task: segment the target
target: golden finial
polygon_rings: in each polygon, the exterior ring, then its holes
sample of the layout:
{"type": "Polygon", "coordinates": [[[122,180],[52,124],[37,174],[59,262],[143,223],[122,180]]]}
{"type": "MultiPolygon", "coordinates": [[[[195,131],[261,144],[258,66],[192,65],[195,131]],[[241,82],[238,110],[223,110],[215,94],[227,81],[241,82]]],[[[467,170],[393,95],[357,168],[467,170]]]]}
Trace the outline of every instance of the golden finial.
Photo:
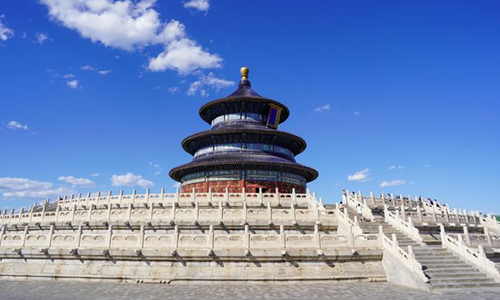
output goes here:
{"type": "Polygon", "coordinates": [[[242,67],[240,70],[241,76],[241,80],[248,80],[249,70],[250,69],[246,67],[242,67]]]}

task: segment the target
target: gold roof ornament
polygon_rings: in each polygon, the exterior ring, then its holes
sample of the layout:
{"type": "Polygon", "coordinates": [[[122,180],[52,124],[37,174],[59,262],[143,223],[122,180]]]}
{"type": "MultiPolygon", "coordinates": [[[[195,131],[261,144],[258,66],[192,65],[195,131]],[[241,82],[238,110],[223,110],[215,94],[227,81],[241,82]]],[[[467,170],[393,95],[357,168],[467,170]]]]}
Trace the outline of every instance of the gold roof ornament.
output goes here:
{"type": "Polygon", "coordinates": [[[249,70],[249,68],[247,67],[242,67],[240,70],[241,76],[241,80],[248,80],[249,70]]]}

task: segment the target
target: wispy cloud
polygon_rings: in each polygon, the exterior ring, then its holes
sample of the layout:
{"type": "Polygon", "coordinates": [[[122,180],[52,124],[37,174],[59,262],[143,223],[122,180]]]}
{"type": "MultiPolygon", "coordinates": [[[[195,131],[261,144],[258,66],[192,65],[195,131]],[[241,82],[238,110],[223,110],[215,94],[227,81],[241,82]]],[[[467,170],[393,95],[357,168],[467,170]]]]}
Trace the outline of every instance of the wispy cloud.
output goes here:
{"type": "Polygon", "coordinates": [[[326,104],[315,108],[314,111],[316,112],[320,112],[329,111],[330,109],[330,104],[326,104]]]}
{"type": "Polygon", "coordinates": [[[73,188],[78,187],[91,187],[95,186],[95,183],[92,181],[88,179],[84,178],[77,178],[73,176],[61,176],[57,179],[60,181],[62,181],[71,184],[73,188]]]}
{"type": "Polygon", "coordinates": [[[394,180],[390,181],[383,181],[380,185],[380,187],[385,187],[396,186],[400,186],[405,184],[406,182],[403,180],[394,180]]]}
{"type": "MultiPolygon", "coordinates": [[[[188,74],[196,70],[222,67],[223,59],[217,54],[213,54],[204,49],[188,36],[184,25],[176,20],[164,21],[160,20],[160,14],[155,7],[157,0],[118,1],[110,0],[91,1],[71,0],[40,0],[48,9],[49,16],[54,20],[59,22],[64,26],[76,31],[83,37],[89,39],[93,42],[100,43],[108,47],[123,49],[129,51],[139,51],[147,47],[158,45],[163,45],[163,51],[150,59],[147,68],[151,71],[175,70],[180,74],[188,74]]],[[[202,3],[198,8],[204,8],[202,3]]]]}
{"type": "Polygon", "coordinates": [[[28,126],[26,125],[24,125],[16,121],[12,120],[5,126],[9,129],[14,130],[28,130],[28,126]]]}
{"type": "Polygon", "coordinates": [[[35,42],[39,44],[42,44],[49,40],[49,35],[45,33],[37,33],[35,36],[35,42]]]}
{"type": "Polygon", "coordinates": [[[72,89],[76,89],[80,87],[79,82],[79,81],[75,79],[75,80],[68,81],[66,82],[67,86],[71,88],[72,89]]]}
{"type": "Polygon", "coordinates": [[[397,165],[392,165],[388,167],[388,170],[401,170],[405,168],[405,166],[401,165],[395,166],[397,165]]]}
{"type": "Polygon", "coordinates": [[[208,0],[190,0],[184,3],[184,5],[185,8],[192,8],[201,11],[208,11],[209,7],[210,7],[209,2],[208,0]]]}
{"type": "Polygon", "coordinates": [[[130,187],[139,186],[144,188],[148,188],[155,185],[154,184],[153,182],[145,179],[142,176],[138,175],[134,175],[134,174],[130,172],[122,175],[112,175],[111,180],[113,186],[125,186],[130,187]]]}
{"type": "Polygon", "coordinates": [[[99,177],[100,175],[100,173],[92,173],[91,176],[94,177],[99,177]]]}
{"type": "Polygon", "coordinates": [[[111,70],[100,70],[90,65],[85,65],[80,68],[80,69],[84,71],[93,71],[101,75],[107,75],[111,73],[111,70]]]}
{"type": "Polygon", "coordinates": [[[354,175],[348,175],[348,181],[355,181],[364,182],[368,180],[369,176],[369,168],[367,168],[352,174],[354,175]]]}
{"type": "Polygon", "coordinates": [[[0,40],[5,41],[6,41],[14,36],[14,31],[6,26],[7,25],[3,24],[2,20],[4,17],[4,15],[0,15],[0,40]]]}
{"type": "Polygon", "coordinates": [[[161,169],[160,165],[153,162],[150,162],[149,165],[155,169],[155,173],[153,174],[158,175],[160,175],[162,173],[162,169],[161,169]]]}
{"type": "Polygon", "coordinates": [[[211,89],[216,91],[220,91],[222,89],[230,87],[236,84],[235,82],[216,77],[212,72],[207,75],[201,75],[198,80],[190,84],[189,90],[188,90],[187,94],[191,96],[198,94],[205,97],[209,95],[207,89],[211,89]]]}
{"type": "Polygon", "coordinates": [[[361,112],[359,111],[355,111],[353,112],[354,116],[360,116],[361,112]]]}

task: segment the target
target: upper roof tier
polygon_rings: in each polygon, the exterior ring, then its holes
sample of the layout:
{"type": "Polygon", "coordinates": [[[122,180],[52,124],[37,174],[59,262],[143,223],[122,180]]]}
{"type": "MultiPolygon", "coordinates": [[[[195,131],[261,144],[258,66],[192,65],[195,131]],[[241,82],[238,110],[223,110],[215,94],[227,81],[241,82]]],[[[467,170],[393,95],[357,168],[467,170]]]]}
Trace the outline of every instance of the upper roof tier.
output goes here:
{"type": "Polygon", "coordinates": [[[244,66],[241,70],[241,79],[237,89],[233,93],[226,97],[209,102],[201,107],[199,111],[200,117],[210,125],[211,121],[219,116],[235,113],[246,112],[268,115],[270,108],[270,104],[280,107],[282,109],[280,117],[279,123],[283,123],[289,116],[289,111],[287,107],[281,103],[271,99],[263,97],[252,89],[248,76],[249,70],[244,66]]]}

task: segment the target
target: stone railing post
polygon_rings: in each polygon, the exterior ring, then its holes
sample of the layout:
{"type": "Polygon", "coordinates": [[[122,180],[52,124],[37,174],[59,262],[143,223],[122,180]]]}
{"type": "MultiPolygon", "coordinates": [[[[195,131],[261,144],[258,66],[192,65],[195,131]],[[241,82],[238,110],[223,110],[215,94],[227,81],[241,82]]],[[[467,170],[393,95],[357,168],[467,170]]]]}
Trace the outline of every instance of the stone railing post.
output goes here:
{"type": "Polygon", "coordinates": [[[2,225],[0,233],[0,246],[2,245],[3,237],[5,234],[7,225],[2,225]]]}
{"type": "Polygon", "coordinates": [[[267,216],[269,221],[272,222],[272,211],[271,204],[269,201],[267,204],[267,216]]]}
{"type": "Polygon", "coordinates": [[[229,189],[227,187],[225,190],[225,199],[226,203],[230,204],[229,203],[230,197],[229,193],[229,189]]]}
{"type": "Polygon", "coordinates": [[[174,240],[173,238],[174,245],[174,249],[177,250],[179,245],[179,230],[178,225],[175,225],[174,230],[174,240]]]}
{"type": "Polygon", "coordinates": [[[151,203],[149,206],[149,219],[152,220],[153,220],[154,212],[154,203],[151,203]]]}
{"type": "Polygon", "coordinates": [[[471,242],[469,233],[468,228],[466,225],[461,226],[463,227],[464,240],[466,245],[469,246],[471,246],[471,242]]]}
{"type": "Polygon", "coordinates": [[[250,240],[249,225],[245,225],[244,229],[245,239],[245,248],[248,253],[250,250],[251,245],[250,244],[250,240]]]}
{"type": "Polygon", "coordinates": [[[160,199],[161,203],[164,203],[165,199],[165,188],[161,188],[160,194],[161,192],[161,197],[160,199]]]}
{"type": "Polygon", "coordinates": [[[242,199],[246,204],[247,199],[246,194],[246,188],[244,187],[242,187],[242,199]]]}
{"type": "Polygon", "coordinates": [[[316,241],[316,245],[317,249],[321,249],[321,239],[320,235],[319,226],[316,224],[314,227],[314,232],[316,241]]]}
{"type": "Polygon", "coordinates": [[[141,225],[140,228],[139,236],[137,240],[137,246],[140,250],[141,249],[144,247],[145,231],[145,225],[141,225]]]}
{"type": "Polygon", "coordinates": [[[259,195],[258,193],[258,199],[261,206],[263,202],[263,197],[262,188],[259,188],[259,193],[258,191],[259,195]]]}
{"type": "Polygon", "coordinates": [[[395,199],[394,194],[391,193],[390,196],[390,200],[392,204],[393,207],[396,207],[396,203],[395,199]]]}
{"type": "Polygon", "coordinates": [[[399,247],[399,242],[398,242],[396,233],[393,233],[392,235],[392,239],[394,246],[394,250],[397,251],[399,247]]]}
{"type": "Polygon", "coordinates": [[[286,244],[286,238],[284,230],[284,225],[280,225],[280,241],[283,249],[286,249],[287,245],[286,244]]]}
{"type": "Polygon", "coordinates": [[[442,243],[442,247],[444,248],[448,247],[446,246],[447,242],[446,239],[446,235],[445,228],[443,224],[439,224],[440,230],[440,235],[442,243]]]}
{"type": "Polygon", "coordinates": [[[127,220],[131,221],[129,220],[131,220],[131,216],[133,207],[134,207],[132,203],[129,203],[127,211],[127,220]]]}
{"type": "Polygon", "coordinates": [[[175,221],[176,217],[176,212],[177,204],[175,201],[173,204],[172,202],[171,216],[171,220],[175,221]]]}
{"type": "Polygon", "coordinates": [[[29,228],[27,224],[24,229],[23,236],[22,240],[23,240],[22,245],[24,248],[26,241],[27,235],[29,232],[29,228]]]}
{"type": "Polygon", "coordinates": [[[124,191],[122,190],[120,190],[119,199],[119,205],[121,206],[123,203],[123,199],[124,191]]]}
{"type": "Polygon", "coordinates": [[[296,223],[296,215],[295,204],[292,202],[290,205],[291,211],[292,221],[295,225],[296,223]]]}
{"type": "Polygon", "coordinates": [[[246,224],[247,221],[247,212],[248,214],[247,208],[247,204],[244,200],[243,205],[243,219],[246,224]]]}
{"type": "Polygon", "coordinates": [[[196,191],[194,187],[192,189],[192,195],[191,199],[192,197],[192,202],[196,203],[197,202],[196,195],[196,191]]]}
{"type": "Polygon", "coordinates": [[[219,221],[222,222],[223,218],[223,203],[221,202],[219,202],[219,207],[218,211],[219,217],[219,221]]]}
{"type": "Polygon", "coordinates": [[[417,205],[416,210],[417,208],[417,212],[418,218],[421,224],[422,222],[423,224],[423,217],[421,209],[419,205],[417,205]]]}
{"type": "Polygon", "coordinates": [[[48,235],[47,247],[51,247],[53,235],[55,230],[55,225],[50,225],[50,227],[48,235]]]}
{"type": "Polygon", "coordinates": [[[296,191],[294,187],[292,190],[292,203],[295,204],[297,203],[296,191]]]}
{"type": "Polygon", "coordinates": [[[137,196],[136,189],[133,189],[132,194],[132,203],[135,203],[136,199],[136,194],[137,196]]]}
{"type": "Polygon", "coordinates": [[[112,242],[113,229],[113,225],[109,225],[108,228],[107,243],[107,247],[110,248],[111,248],[112,242]]]}
{"type": "Polygon", "coordinates": [[[208,248],[211,250],[213,250],[214,246],[214,226],[212,225],[209,226],[208,243],[208,248]]]}
{"type": "Polygon", "coordinates": [[[75,240],[76,244],[76,248],[79,248],[81,244],[81,238],[83,231],[83,224],[80,224],[78,227],[76,235],[76,239],[75,240]]]}
{"type": "Polygon", "coordinates": [[[213,199],[212,187],[209,187],[208,196],[209,203],[212,203],[213,199]]]}
{"type": "Polygon", "coordinates": [[[483,227],[485,236],[486,236],[487,242],[489,247],[493,247],[493,245],[492,236],[490,235],[489,228],[485,227],[483,227]]]}

